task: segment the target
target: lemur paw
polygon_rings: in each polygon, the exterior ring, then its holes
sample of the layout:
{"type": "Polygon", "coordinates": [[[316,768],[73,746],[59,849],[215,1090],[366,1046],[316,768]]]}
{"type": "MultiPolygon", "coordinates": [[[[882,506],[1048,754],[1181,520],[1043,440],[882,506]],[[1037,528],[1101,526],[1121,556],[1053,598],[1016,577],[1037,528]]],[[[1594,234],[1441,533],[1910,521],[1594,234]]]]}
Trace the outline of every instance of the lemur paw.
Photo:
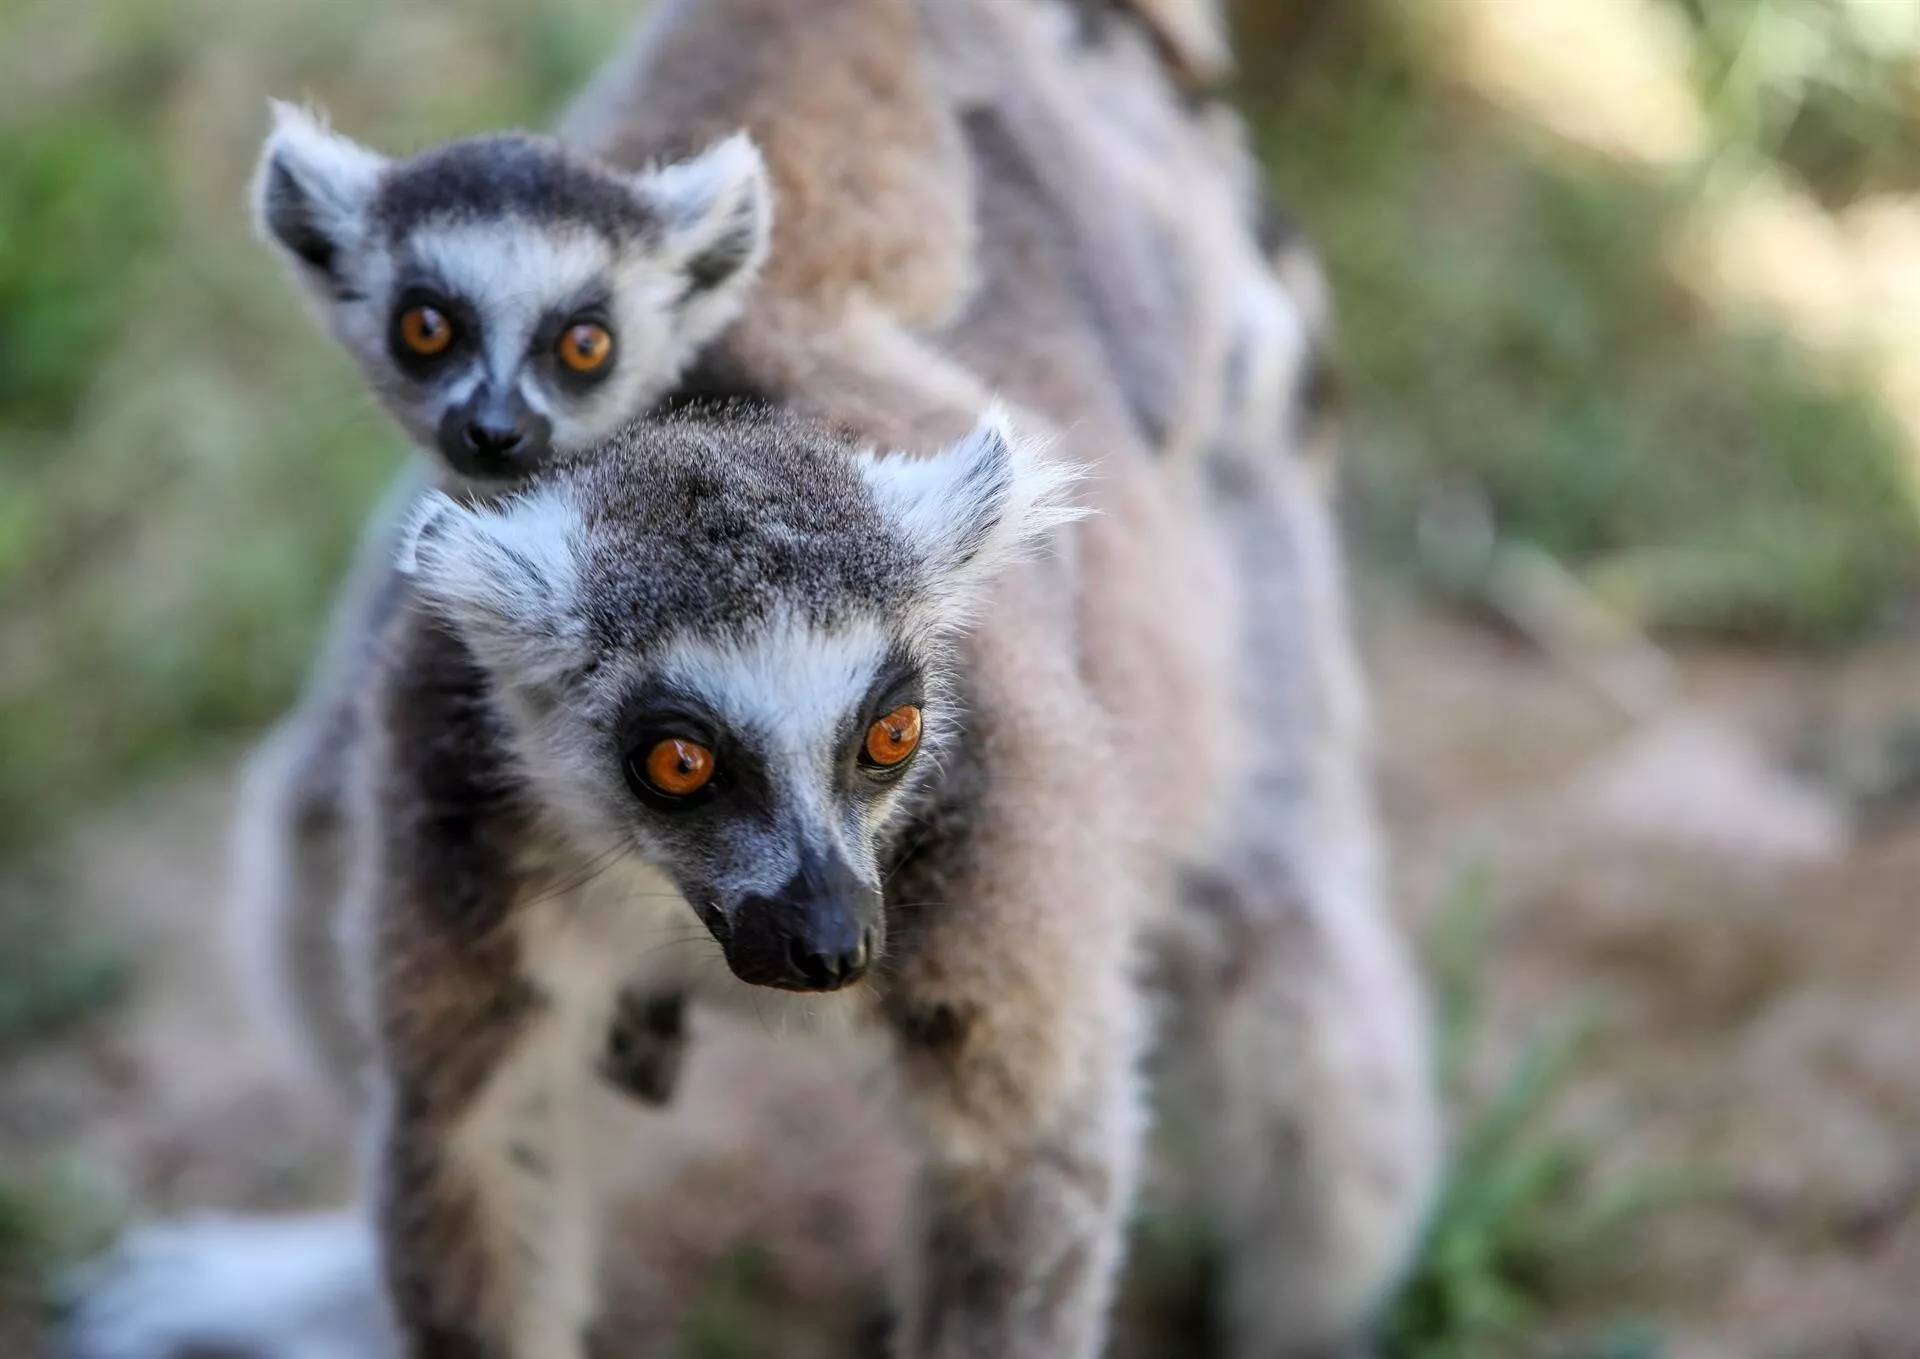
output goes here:
{"type": "Polygon", "coordinates": [[[71,1273],[61,1290],[62,1315],[53,1352],[63,1359],[179,1359],[213,1352],[236,1359],[378,1359],[391,1354],[380,1299],[371,1232],[356,1214],[330,1214],[283,1218],[201,1215],[130,1232],[109,1254],[71,1273]]]}
{"type": "Polygon", "coordinates": [[[621,994],[601,1063],[601,1073],[610,1084],[644,1102],[658,1106],[670,1103],[676,1089],[687,1046],[686,1003],[684,995],[645,995],[629,991],[621,994]]]}

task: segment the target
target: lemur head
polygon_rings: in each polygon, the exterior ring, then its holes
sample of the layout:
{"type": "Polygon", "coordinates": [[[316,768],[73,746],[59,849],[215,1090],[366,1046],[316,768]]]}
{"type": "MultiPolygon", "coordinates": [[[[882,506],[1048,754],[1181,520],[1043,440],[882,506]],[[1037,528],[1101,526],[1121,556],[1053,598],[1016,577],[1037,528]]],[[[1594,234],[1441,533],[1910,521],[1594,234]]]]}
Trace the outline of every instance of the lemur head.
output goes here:
{"type": "Polygon", "coordinates": [[[467,507],[434,493],[414,515],[399,561],[423,599],[486,671],[541,810],[591,853],[622,843],[671,877],[720,944],[732,971],[750,984],[831,991],[860,977],[885,945],[880,862],[902,808],[931,775],[958,722],[954,645],[999,571],[1076,513],[1064,499],[1073,475],[994,416],[935,458],[877,457],[782,417],[734,415],[644,422],[497,507],[467,507]]]}
{"type": "Polygon", "coordinates": [[[369,377],[382,402],[417,442],[437,449],[458,473],[480,478],[521,477],[552,453],[569,453],[591,446],[645,408],[673,382],[694,353],[734,317],[767,252],[772,208],[762,157],[743,133],[688,160],[641,173],[625,173],[544,138],[515,134],[459,140],[396,163],[338,134],[299,109],[278,104],[253,188],[256,222],[369,377]]]}

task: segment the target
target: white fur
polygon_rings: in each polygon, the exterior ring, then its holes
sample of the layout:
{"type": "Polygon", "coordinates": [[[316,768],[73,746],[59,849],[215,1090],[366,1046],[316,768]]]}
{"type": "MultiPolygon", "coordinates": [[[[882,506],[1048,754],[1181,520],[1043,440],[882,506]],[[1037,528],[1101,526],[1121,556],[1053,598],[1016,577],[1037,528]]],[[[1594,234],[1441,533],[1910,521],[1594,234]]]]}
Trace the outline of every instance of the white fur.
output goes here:
{"type": "Polygon", "coordinates": [[[77,1301],[62,1335],[70,1359],[170,1359],[182,1352],[241,1352],[255,1359],[385,1359],[393,1353],[385,1328],[375,1246],[370,1226],[358,1212],[344,1212],[280,1218],[203,1215],[145,1228],[128,1235],[112,1254],[76,1272],[68,1284],[77,1301]]]}
{"type": "MultiPolygon", "coordinates": [[[[551,307],[586,288],[609,270],[614,261],[611,241],[585,228],[560,230],[549,227],[536,230],[512,217],[480,222],[447,222],[436,218],[407,236],[407,254],[445,291],[470,303],[484,319],[482,331],[488,374],[499,387],[511,384],[528,354],[533,333],[551,307]]],[[[648,298],[650,311],[664,304],[665,295],[648,298]]],[[[669,284],[662,278],[651,291],[666,295],[669,284]]]]}
{"type": "Polygon", "coordinates": [[[421,498],[402,533],[395,563],[398,572],[415,580],[423,596],[451,622],[482,662],[501,674],[533,687],[556,681],[583,661],[585,640],[571,606],[578,584],[581,520],[568,495],[559,488],[543,487],[492,506],[464,507],[442,492],[430,491],[421,498]]]}
{"type": "Polygon", "coordinates": [[[691,158],[640,174],[635,183],[640,196],[657,208],[668,223],[667,243],[681,262],[694,257],[735,226],[745,226],[754,244],[751,257],[756,263],[766,252],[772,225],[772,196],[763,157],[748,134],[738,131],[691,158]]]}
{"type": "MultiPolygon", "coordinates": [[[[656,669],[666,681],[702,698],[731,729],[752,731],[767,763],[768,776],[797,811],[797,822],[829,833],[845,861],[872,872],[872,849],[865,836],[849,834],[834,787],[848,720],[859,710],[891,648],[891,638],[876,620],[858,619],[830,633],[789,618],[725,644],[694,637],[669,645],[656,669]]],[[[795,864],[768,862],[764,867],[765,887],[770,890],[790,876],[795,864]]],[[[876,816],[884,813],[884,804],[871,809],[876,816]]]]}
{"type": "Polygon", "coordinates": [[[939,596],[940,626],[957,626],[978,609],[992,580],[1014,563],[1035,551],[1056,528],[1085,516],[1069,497],[1082,472],[1079,468],[1051,457],[1047,442],[1015,431],[1007,408],[996,403],[966,437],[934,458],[864,455],[859,466],[882,511],[921,556],[939,596]]]}
{"type": "Polygon", "coordinates": [[[274,166],[284,169],[307,196],[316,226],[330,239],[347,246],[361,237],[363,215],[389,163],[385,157],[329,129],[322,115],[282,101],[272,101],[274,126],[264,146],[251,189],[256,224],[262,236],[288,257],[296,272],[312,282],[312,268],[289,252],[266,223],[266,192],[274,166]]]}
{"type": "Polygon", "coordinates": [[[642,197],[660,209],[668,224],[662,246],[663,264],[677,273],[731,232],[746,233],[746,255],[738,271],[724,282],[682,302],[673,336],[672,362],[676,372],[738,315],[749,286],[758,276],[769,251],[774,213],[773,195],[761,153],[748,135],[740,131],[693,158],[640,175],[637,186],[642,197]]]}

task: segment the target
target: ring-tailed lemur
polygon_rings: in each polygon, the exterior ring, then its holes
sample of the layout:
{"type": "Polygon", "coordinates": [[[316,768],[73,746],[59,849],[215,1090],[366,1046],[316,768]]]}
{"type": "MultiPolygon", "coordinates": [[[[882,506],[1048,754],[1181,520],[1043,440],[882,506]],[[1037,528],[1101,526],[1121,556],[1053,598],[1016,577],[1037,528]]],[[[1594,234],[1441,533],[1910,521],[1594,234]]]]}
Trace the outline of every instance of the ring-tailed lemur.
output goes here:
{"type": "MultiPolygon", "coordinates": [[[[1138,1067],[1154,1010],[1139,964],[1152,959],[1167,976],[1180,1116],[1202,1152],[1201,1196],[1225,1232],[1224,1336],[1235,1359],[1329,1349],[1360,1326],[1402,1266],[1434,1179],[1437,1133],[1419,989],[1385,904],[1366,783],[1366,724],[1323,469],[1307,465],[1297,416],[1313,305],[1277,281],[1250,228],[1256,169],[1222,114],[1198,111],[1136,23],[1061,24],[1058,0],[681,0],[655,8],[641,38],[580,104],[570,138],[626,166],[744,125],[761,148],[783,212],[761,281],[716,352],[744,390],[882,445],[926,451],[957,439],[995,390],[1056,427],[1097,514],[1065,531],[1058,557],[1006,571],[960,656],[968,718],[886,882],[884,954],[859,985],[799,1003],[822,1017],[875,1006],[921,1161],[910,1244],[898,1252],[899,1350],[907,1358],[1088,1359],[1101,1349],[1145,1123],[1138,1067]]],[[[350,980],[425,998],[424,977],[457,976],[452,1010],[417,1009],[423,1049],[507,1041],[544,995],[520,984],[521,940],[499,931],[476,953],[462,927],[498,911],[499,864],[475,874],[423,851],[446,835],[478,855],[587,812],[577,800],[506,836],[475,835],[470,794],[518,817],[526,785],[464,758],[466,736],[541,729],[553,715],[510,694],[497,703],[418,653],[381,651],[389,693],[457,702],[447,719],[396,733],[431,762],[426,817],[380,824],[415,854],[417,884],[442,909],[389,916],[419,933],[374,955],[413,963],[350,980]]],[[[427,1177],[384,1208],[383,1258],[413,1351],[458,1353],[476,1318],[432,1304],[477,1287],[512,1317],[478,1318],[497,1352],[519,1359],[578,1353],[568,1329],[596,1275],[570,1212],[524,1223],[505,1267],[544,1260],[556,1294],[475,1284],[472,1255],[405,1247],[448,1240],[498,1251],[467,1210],[514,1185],[427,1177]]],[[[389,1126],[448,1126],[507,1088],[486,1081],[496,1063],[427,1060],[394,1086],[389,1126]]],[[[861,937],[779,959],[764,931],[739,959],[754,976],[833,980],[858,966],[861,937]]],[[[672,735],[660,777],[698,776],[703,758],[672,735]]],[[[1206,0],[1131,0],[1144,16],[1206,13],[1206,0]]],[[[337,743],[359,753],[397,730],[352,722],[337,743]]],[[[464,1154],[485,1152],[513,1123],[482,1117],[464,1154]]],[[[614,901],[641,908],[658,883],[608,881],[614,901]]],[[[607,948],[586,947],[565,966],[619,967],[607,948]]],[[[403,1169],[426,1150],[400,1136],[383,1153],[403,1169]]]]}
{"type": "Polygon", "coordinates": [[[774,1012],[762,988],[848,997],[809,1002],[815,1021],[875,1022],[887,990],[854,985],[911,948],[916,903],[885,890],[922,824],[988,754],[960,743],[968,718],[962,637],[1000,574],[1075,513],[1063,496],[1073,474],[993,421],[934,458],[874,457],[789,419],[733,416],[635,426],[578,469],[558,469],[500,507],[471,509],[434,495],[415,513],[400,551],[420,606],[400,619],[374,717],[373,756],[357,826],[381,1066],[381,1219],[389,1284],[414,1354],[568,1355],[597,1319],[599,1160],[580,1124],[597,1053],[625,986],[649,971],[684,973],[687,927],[704,923],[726,966],[704,968],[703,994],[765,1018],[774,1012]]]}
{"type": "Polygon", "coordinates": [[[748,137],[733,135],[691,159],[632,174],[549,139],[519,133],[458,140],[396,163],[332,131],[301,109],[279,103],[254,181],[255,218],[392,416],[422,448],[434,449],[458,475],[481,480],[518,479],[550,455],[588,447],[642,411],[674,383],[700,349],[734,318],[766,255],[772,208],[761,157],[748,137]]]}

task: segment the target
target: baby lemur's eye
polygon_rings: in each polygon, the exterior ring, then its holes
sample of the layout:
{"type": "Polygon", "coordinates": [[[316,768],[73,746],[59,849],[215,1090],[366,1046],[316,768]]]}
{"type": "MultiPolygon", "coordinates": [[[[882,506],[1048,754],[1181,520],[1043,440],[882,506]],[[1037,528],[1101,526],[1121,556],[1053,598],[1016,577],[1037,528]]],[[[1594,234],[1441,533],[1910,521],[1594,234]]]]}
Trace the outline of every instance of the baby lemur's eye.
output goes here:
{"type": "Polygon", "coordinates": [[[898,767],[914,754],[920,741],[922,721],[921,709],[917,705],[904,704],[881,717],[867,729],[862,754],[862,762],[876,769],[890,769],[898,767]]]}
{"type": "Polygon", "coordinates": [[[558,346],[558,355],[564,365],[578,374],[594,373],[604,367],[613,352],[613,337],[606,327],[595,322],[582,321],[572,325],[562,334],[558,346]]]}
{"type": "Polygon", "coordinates": [[[632,770],[636,758],[629,756],[629,777],[637,772],[651,791],[669,798],[686,798],[708,787],[714,773],[715,763],[712,751],[704,745],[684,738],[670,737],[659,740],[644,752],[637,751],[639,770],[632,770]]]}
{"type": "Polygon", "coordinates": [[[421,357],[433,357],[445,351],[452,342],[454,335],[453,323],[446,315],[430,305],[420,304],[407,309],[399,318],[398,333],[402,344],[412,353],[421,357]]]}

